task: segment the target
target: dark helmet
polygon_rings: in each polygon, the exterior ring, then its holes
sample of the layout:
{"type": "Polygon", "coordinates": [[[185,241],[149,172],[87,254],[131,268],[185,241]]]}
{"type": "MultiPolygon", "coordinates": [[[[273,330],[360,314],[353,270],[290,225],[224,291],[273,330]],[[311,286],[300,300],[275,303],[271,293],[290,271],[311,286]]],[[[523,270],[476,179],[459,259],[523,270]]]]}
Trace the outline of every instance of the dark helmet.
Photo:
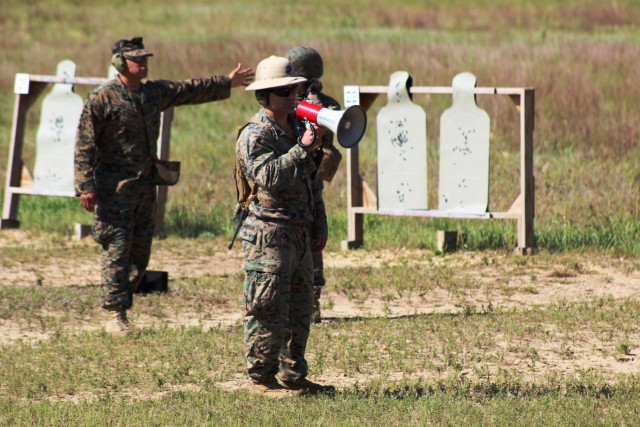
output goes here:
{"type": "Polygon", "coordinates": [[[319,53],[314,49],[310,47],[299,46],[288,51],[285,56],[293,65],[296,71],[299,75],[308,79],[319,79],[323,74],[323,60],[319,53]]]}

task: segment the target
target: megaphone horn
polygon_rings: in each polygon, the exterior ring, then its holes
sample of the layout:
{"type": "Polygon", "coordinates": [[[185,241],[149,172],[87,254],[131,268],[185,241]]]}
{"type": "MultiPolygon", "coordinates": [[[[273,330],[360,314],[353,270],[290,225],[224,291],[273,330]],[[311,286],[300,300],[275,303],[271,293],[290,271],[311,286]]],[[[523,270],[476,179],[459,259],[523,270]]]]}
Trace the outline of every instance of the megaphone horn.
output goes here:
{"type": "Polygon", "coordinates": [[[304,119],[330,130],[335,134],[340,145],[346,148],[350,148],[359,143],[365,132],[367,124],[367,118],[365,110],[361,106],[357,105],[349,107],[345,110],[332,110],[316,104],[305,101],[301,101],[296,108],[296,117],[299,119],[304,119]]]}

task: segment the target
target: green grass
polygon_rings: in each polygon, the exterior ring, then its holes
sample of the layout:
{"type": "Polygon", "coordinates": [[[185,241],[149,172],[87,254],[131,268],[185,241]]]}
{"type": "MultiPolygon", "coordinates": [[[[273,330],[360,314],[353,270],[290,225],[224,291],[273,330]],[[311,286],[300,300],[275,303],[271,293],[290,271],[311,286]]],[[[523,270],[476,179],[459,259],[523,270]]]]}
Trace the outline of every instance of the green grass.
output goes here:
{"type": "MultiPolygon", "coordinates": [[[[240,327],[203,329],[199,327],[147,328],[132,339],[115,339],[100,333],[57,334],[45,342],[5,346],[0,357],[0,425],[52,424],[113,425],[302,425],[422,425],[527,425],[631,425],[639,421],[637,404],[640,387],[637,376],[625,376],[612,383],[593,369],[565,375],[545,370],[534,348],[550,343],[553,351],[563,353],[570,362],[575,351],[591,351],[580,347],[583,330],[600,330],[603,349],[614,354],[630,345],[619,337],[626,335],[624,325],[637,332],[638,302],[595,301],[591,303],[560,305],[526,312],[502,312],[413,316],[395,319],[354,319],[313,328],[308,359],[314,375],[331,374],[360,379],[339,391],[335,397],[304,398],[302,402],[265,402],[242,391],[221,391],[219,383],[236,380],[243,367],[240,327]],[[525,371],[507,367],[510,361],[522,358],[532,360],[525,371]],[[507,342],[503,350],[495,352],[497,341],[507,342]],[[605,332],[611,328],[617,331],[612,335],[605,332]]],[[[80,314],[75,306],[68,310],[80,314]]]]}
{"type": "MultiPolygon", "coordinates": [[[[78,64],[78,75],[104,76],[111,42],[132,32],[143,35],[150,49],[157,53],[151,65],[151,78],[179,78],[228,72],[239,61],[252,66],[268,54],[282,54],[295,44],[309,44],[321,50],[325,60],[325,89],[340,100],[343,84],[385,85],[391,72],[404,68],[412,74],[416,85],[448,85],[455,74],[465,69],[476,74],[480,86],[523,86],[536,88],[536,115],[534,173],[536,180],[536,246],[556,251],[587,247],[631,255],[638,254],[636,224],[639,215],[640,197],[637,191],[638,138],[634,108],[640,92],[632,73],[637,67],[637,24],[640,11],[637,2],[459,1],[446,3],[403,1],[390,10],[387,3],[337,0],[312,7],[319,12],[313,20],[305,20],[311,6],[285,0],[265,9],[256,1],[221,3],[194,1],[184,4],[141,1],[121,14],[122,3],[102,2],[23,2],[11,1],[2,3],[0,86],[6,88],[0,95],[0,150],[8,153],[13,103],[11,91],[15,72],[52,74],[59,59],[71,58],[78,64]]],[[[180,237],[231,236],[234,199],[232,172],[236,129],[258,109],[251,95],[236,88],[230,101],[177,109],[172,136],[172,158],[183,161],[183,178],[177,187],[171,187],[166,221],[169,233],[180,237]]],[[[367,217],[365,240],[371,246],[434,248],[433,231],[445,227],[465,232],[469,249],[509,249],[515,245],[514,221],[451,221],[367,217]]],[[[518,115],[510,101],[497,97],[479,97],[478,104],[488,112],[492,121],[490,193],[490,210],[507,210],[518,194],[518,115]]],[[[73,223],[90,221],[72,201],[38,197],[23,197],[19,218],[24,228],[70,234],[73,223]]],[[[437,135],[439,116],[451,103],[446,96],[416,96],[414,100],[427,111],[429,206],[437,206],[438,162],[437,135]]],[[[346,236],[345,165],[325,192],[332,228],[332,249],[346,236]]],[[[370,129],[360,145],[361,172],[371,188],[376,188],[375,116],[386,100],[381,95],[369,111],[370,129]]],[[[24,151],[25,165],[33,168],[38,104],[29,112],[24,151]]],[[[77,88],[84,97],[88,87],[77,88]]],[[[5,172],[0,165],[0,180],[5,172]]]]}
{"type": "MultiPolygon", "coordinates": [[[[465,236],[465,248],[469,250],[502,249],[513,249],[517,243],[515,221],[501,220],[466,220],[430,219],[369,215],[365,219],[365,248],[398,247],[420,248],[436,250],[436,230],[451,230],[465,236]]],[[[634,215],[625,213],[609,216],[594,212],[595,218],[578,225],[558,217],[536,222],[536,247],[556,252],[592,248],[633,256],[640,254],[640,247],[637,243],[640,238],[640,226],[634,215]]],[[[230,196],[220,204],[203,203],[194,198],[194,202],[185,206],[169,203],[165,218],[165,228],[168,234],[188,238],[212,238],[221,237],[230,239],[236,226],[232,220],[234,199],[230,196]]],[[[79,205],[77,200],[68,198],[27,196],[22,198],[18,218],[23,228],[34,231],[53,231],[69,236],[74,235],[74,223],[91,223],[91,218],[79,205]]],[[[346,212],[334,211],[329,218],[331,238],[327,248],[338,251],[341,240],[346,240],[346,212]]]]}
{"type": "MultiPolygon", "coordinates": [[[[344,295],[356,305],[378,295],[385,304],[429,304],[434,293],[447,291],[452,308],[439,313],[378,317],[352,316],[313,326],[307,353],[312,379],[337,380],[340,389],[335,397],[306,398],[296,402],[266,402],[247,393],[240,321],[229,323],[215,321],[221,313],[241,313],[241,275],[213,276],[177,275],[171,278],[169,293],[137,296],[132,320],[146,319],[143,328],[131,338],[115,339],[99,331],[104,315],[97,305],[99,287],[70,284],[58,287],[23,284],[0,286],[0,323],[11,322],[20,329],[23,339],[0,347],[0,425],[251,425],[259,423],[267,425],[528,425],[634,425],[640,420],[638,405],[638,375],[600,371],[596,365],[582,366],[580,362],[592,358],[631,364],[640,339],[638,300],[608,297],[561,300],[517,310],[502,307],[500,301],[534,294],[573,276],[593,274],[582,262],[615,263],[617,271],[634,273],[634,261],[545,252],[535,257],[518,257],[487,251],[481,256],[442,257],[429,251],[400,251],[376,268],[368,265],[328,269],[324,305],[332,305],[332,295],[344,295]],[[532,285],[518,287],[504,285],[520,276],[532,278],[532,285]],[[180,326],[179,317],[193,319],[198,326],[180,326]],[[473,295],[484,295],[480,302],[473,295]],[[32,339],[41,334],[49,338],[32,339]]],[[[220,241],[171,237],[158,243],[157,251],[174,250],[173,256],[205,256],[222,248],[220,241]]],[[[53,233],[53,243],[39,236],[44,257],[57,255],[54,248],[64,246],[53,233]]],[[[19,252],[20,243],[13,243],[1,257],[24,263],[28,252],[19,252]]],[[[76,260],[91,245],[71,245],[62,259],[76,260]]]]}
{"type": "Polygon", "coordinates": [[[74,235],[74,224],[78,223],[85,224],[90,223],[92,217],[80,206],[79,199],[60,197],[21,196],[18,219],[23,227],[26,229],[37,231],[51,231],[66,235],[74,235]]]}
{"type": "Polygon", "coordinates": [[[638,398],[637,393],[628,393],[623,389],[605,389],[602,393],[593,392],[585,396],[580,390],[566,393],[553,390],[547,394],[541,389],[535,397],[518,397],[504,390],[502,396],[483,398],[468,390],[442,390],[438,383],[431,388],[398,385],[399,392],[362,393],[358,390],[338,396],[334,399],[307,399],[303,406],[298,402],[264,402],[245,394],[213,392],[206,393],[174,392],[156,400],[142,402],[134,413],[130,413],[128,402],[71,404],[63,407],[45,402],[37,404],[27,410],[23,405],[11,403],[0,407],[8,424],[19,425],[33,424],[40,425],[62,422],[69,425],[155,426],[182,425],[244,426],[248,425],[289,426],[309,425],[384,426],[391,420],[408,426],[449,425],[458,423],[471,426],[492,425],[528,426],[532,425],[632,425],[638,421],[633,400],[638,398]],[[113,413],[127,414],[126,419],[114,420],[113,413]]]}
{"type": "MultiPolygon", "coordinates": [[[[149,77],[175,79],[228,73],[240,61],[253,67],[263,58],[305,43],[319,49],[325,61],[325,91],[342,101],[342,85],[386,85],[392,71],[408,70],[418,86],[447,86],[459,71],[473,71],[480,86],[533,87],[536,91],[534,170],[536,189],[536,258],[510,256],[517,239],[514,220],[455,220],[365,215],[365,250],[384,248],[395,252],[394,264],[329,269],[327,290],[357,303],[375,295],[386,304],[426,302],[431,292],[447,291],[453,308],[448,313],[377,319],[356,317],[313,328],[309,350],[312,374],[349,380],[335,397],[306,398],[296,402],[265,402],[241,390],[224,391],[221,385],[244,378],[240,325],[208,325],[214,310],[241,311],[239,275],[172,278],[170,294],[141,297],[134,310],[154,322],[133,339],[114,340],[98,331],[98,286],[79,286],[70,267],[68,287],[47,287],[47,278],[32,265],[34,258],[97,259],[98,245],[72,246],[73,224],[91,221],[76,199],[22,196],[18,218],[31,241],[1,247],[0,266],[34,270],[32,282],[0,286],[0,322],[14,324],[28,335],[46,334],[50,339],[7,344],[0,350],[0,425],[265,425],[369,425],[636,425],[640,423],[638,376],[604,377],[597,369],[553,370],[547,366],[548,351],[568,365],[589,356],[628,361],[640,342],[637,301],[600,297],[517,310],[474,301],[470,296],[481,294],[531,298],[579,274],[588,274],[593,259],[605,255],[628,275],[638,271],[640,207],[637,108],[640,86],[635,74],[640,67],[640,5],[637,1],[481,0],[424,1],[338,0],[310,3],[288,0],[266,3],[250,0],[229,2],[146,0],[135,1],[7,0],[0,4],[0,182],[5,182],[14,104],[13,86],[15,73],[54,74],[57,62],[69,58],[76,62],[79,76],[105,76],[113,41],[141,34],[154,54],[149,77]],[[461,265],[446,263],[447,257],[436,253],[435,230],[454,230],[465,237],[463,249],[481,254],[461,265]],[[172,316],[190,315],[202,326],[171,328],[164,326],[172,316]],[[509,286],[510,274],[524,279],[521,289],[509,286]]],[[[181,183],[170,189],[165,222],[169,238],[154,243],[156,250],[172,248],[186,255],[206,256],[231,237],[234,196],[232,173],[236,129],[258,109],[250,93],[235,88],[231,100],[177,109],[172,128],[171,158],[183,162],[181,183]]],[[[508,99],[483,95],[477,102],[491,117],[490,210],[507,211],[519,193],[519,140],[517,111],[508,99]]],[[[429,206],[437,206],[439,117],[450,104],[449,96],[418,95],[413,100],[427,111],[429,206]]],[[[328,250],[336,252],[347,235],[345,161],[336,178],[325,190],[331,233],[328,250]]],[[[368,111],[370,128],[359,146],[361,174],[370,187],[376,190],[376,116],[387,100],[383,94],[368,111]]],[[[23,161],[33,171],[39,102],[28,112],[23,161]]],[[[89,87],[76,87],[82,97],[89,87]]]]}

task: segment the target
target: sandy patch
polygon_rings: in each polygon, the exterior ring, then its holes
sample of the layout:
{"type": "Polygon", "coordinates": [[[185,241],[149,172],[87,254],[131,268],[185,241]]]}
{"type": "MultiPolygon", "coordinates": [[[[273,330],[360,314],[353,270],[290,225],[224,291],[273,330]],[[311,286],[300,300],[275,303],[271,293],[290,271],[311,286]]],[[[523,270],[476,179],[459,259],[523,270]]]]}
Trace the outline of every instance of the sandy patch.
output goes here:
{"type": "MultiPolygon", "coordinates": [[[[437,313],[456,313],[471,307],[475,310],[525,309],[540,306],[611,298],[619,300],[640,298],[640,273],[634,260],[601,256],[566,255],[555,257],[536,256],[518,259],[499,252],[473,253],[458,252],[438,258],[428,251],[398,249],[325,253],[325,269],[367,267],[380,269],[410,263],[447,267],[461,284],[469,283],[473,286],[435,287],[427,292],[404,292],[398,295],[381,294],[372,290],[361,300],[351,299],[342,294],[327,291],[323,295],[323,323],[347,318],[396,317],[437,313]]],[[[94,242],[59,239],[52,242],[50,236],[29,234],[19,230],[2,230],[0,234],[2,276],[0,286],[97,286],[100,282],[97,253],[94,242]],[[69,258],[69,251],[82,255],[69,258]],[[38,256],[43,250],[47,256],[38,256]],[[12,258],[13,251],[20,255],[12,258]]],[[[527,357],[511,357],[506,342],[491,350],[500,362],[484,364],[484,372],[463,371],[455,374],[480,378],[484,375],[494,378],[501,369],[512,369],[533,380],[542,378],[549,372],[565,375],[594,371],[611,378],[620,375],[640,373],[639,348],[632,348],[626,356],[604,351],[598,339],[585,330],[580,338],[572,341],[569,347],[559,351],[557,342],[531,342],[526,344],[536,351],[527,357]]],[[[168,271],[173,279],[242,275],[243,258],[239,246],[228,252],[222,243],[211,242],[177,243],[163,241],[154,249],[150,269],[168,271]]],[[[166,326],[197,326],[205,328],[235,327],[242,322],[242,313],[234,303],[209,312],[204,316],[181,306],[180,314],[168,313],[161,318],[133,313],[133,319],[140,327],[166,326]]],[[[9,344],[20,340],[31,341],[50,338],[52,332],[35,324],[25,325],[10,319],[0,319],[0,344],[9,344]]],[[[314,379],[343,388],[369,380],[371,376],[356,374],[347,376],[326,374],[314,379]]],[[[75,321],[61,324],[65,334],[99,330],[102,326],[95,317],[84,321],[75,321]]],[[[230,390],[249,387],[248,381],[240,374],[236,378],[219,385],[221,389],[230,390]]],[[[433,377],[433,372],[396,373],[399,378],[433,377]]],[[[640,334],[633,334],[627,338],[630,343],[640,343],[640,334]]],[[[449,370],[438,375],[450,375],[449,370]]]]}

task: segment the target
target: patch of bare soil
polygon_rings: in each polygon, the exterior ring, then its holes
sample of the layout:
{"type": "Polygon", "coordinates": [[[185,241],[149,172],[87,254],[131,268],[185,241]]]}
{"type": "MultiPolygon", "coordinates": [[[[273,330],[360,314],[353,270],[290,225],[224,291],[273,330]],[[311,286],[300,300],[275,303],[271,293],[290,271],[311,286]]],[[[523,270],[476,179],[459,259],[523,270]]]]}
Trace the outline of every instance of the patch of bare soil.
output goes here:
{"type": "MultiPolygon", "coordinates": [[[[640,298],[640,273],[634,260],[595,255],[533,256],[520,261],[507,254],[495,252],[472,253],[462,252],[435,257],[428,251],[398,249],[325,253],[325,269],[356,267],[384,268],[395,265],[418,263],[447,266],[462,286],[437,287],[427,293],[404,293],[393,298],[372,291],[364,300],[352,300],[342,294],[327,292],[323,294],[323,322],[356,317],[397,317],[435,313],[457,313],[470,307],[481,310],[517,309],[522,310],[538,306],[611,298],[620,300],[640,298]],[[464,282],[473,282],[474,286],[464,286],[464,282]]],[[[38,237],[17,231],[0,231],[0,249],[4,252],[20,247],[33,251],[33,257],[28,261],[12,262],[11,256],[1,255],[2,272],[0,286],[92,286],[99,285],[98,259],[91,240],[58,242],[60,249],[59,254],[39,258],[38,249],[52,245],[46,236],[38,237]],[[70,261],[64,250],[83,248],[94,254],[70,261]]],[[[611,379],[620,374],[640,374],[639,348],[633,346],[625,356],[603,350],[600,340],[585,328],[579,340],[574,340],[571,347],[558,352],[558,343],[530,342],[524,344],[536,350],[530,357],[511,357],[508,348],[495,348],[490,351],[503,353],[502,362],[487,366],[486,374],[462,371],[460,375],[494,375],[502,369],[514,369],[533,379],[540,378],[551,370],[565,376],[592,370],[611,379]]],[[[168,271],[173,279],[221,275],[241,275],[243,259],[239,245],[229,252],[222,243],[184,244],[165,241],[155,246],[149,269],[168,271]]],[[[236,325],[241,322],[243,313],[235,307],[219,307],[204,320],[200,314],[182,308],[179,317],[169,313],[161,322],[171,325],[197,325],[205,328],[236,325]]],[[[17,321],[0,319],[0,344],[9,344],[16,341],[46,339],[50,333],[22,327],[17,321]]],[[[344,387],[367,380],[367,374],[355,374],[347,376],[326,374],[314,379],[344,387]]],[[[100,329],[101,324],[95,319],[68,325],[70,333],[100,329]]],[[[247,388],[248,382],[241,373],[238,378],[219,385],[224,389],[247,388]]],[[[142,327],[157,324],[158,318],[133,313],[135,322],[142,327]]],[[[629,343],[640,343],[640,333],[628,337],[629,343]]],[[[420,377],[420,372],[409,374],[398,372],[399,377],[420,377]]],[[[433,372],[424,372],[425,376],[433,377],[433,372]]]]}

